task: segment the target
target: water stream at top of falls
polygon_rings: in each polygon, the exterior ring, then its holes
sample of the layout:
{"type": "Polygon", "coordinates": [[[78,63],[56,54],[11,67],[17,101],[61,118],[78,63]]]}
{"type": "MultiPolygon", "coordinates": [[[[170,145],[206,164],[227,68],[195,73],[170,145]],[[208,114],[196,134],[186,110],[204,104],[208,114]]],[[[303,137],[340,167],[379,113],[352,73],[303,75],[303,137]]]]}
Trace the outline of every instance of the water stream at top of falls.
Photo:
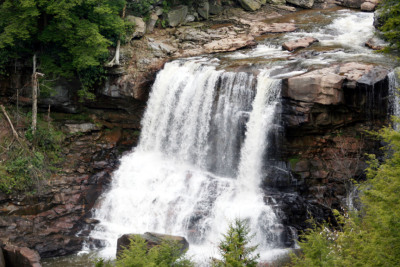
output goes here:
{"type": "Polygon", "coordinates": [[[281,236],[282,226],[272,208],[265,204],[260,184],[264,178],[265,159],[269,145],[268,134],[279,128],[278,112],[280,96],[281,78],[305,72],[312,66],[323,66],[344,61],[379,62],[387,61],[384,56],[375,54],[363,47],[363,43],[373,35],[372,14],[344,10],[320,15],[330,18],[324,25],[315,25],[295,33],[289,33],[273,40],[267,39],[255,49],[210,57],[184,59],[167,63],[158,74],[152,89],[143,119],[139,145],[129,154],[122,157],[119,169],[114,173],[111,188],[101,198],[94,214],[100,222],[91,233],[92,238],[105,240],[106,246],[99,254],[104,257],[115,257],[117,239],[121,234],[152,232],[186,236],[190,244],[190,254],[199,262],[205,262],[218,253],[217,244],[230,223],[236,216],[247,220],[255,235],[254,242],[260,244],[258,251],[264,260],[282,252],[281,236]],[[321,41],[317,45],[319,52],[307,57],[296,57],[280,48],[282,41],[295,39],[304,36],[315,36],[321,41]],[[251,71],[231,71],[231,65],[252,66],[251,71]]]}

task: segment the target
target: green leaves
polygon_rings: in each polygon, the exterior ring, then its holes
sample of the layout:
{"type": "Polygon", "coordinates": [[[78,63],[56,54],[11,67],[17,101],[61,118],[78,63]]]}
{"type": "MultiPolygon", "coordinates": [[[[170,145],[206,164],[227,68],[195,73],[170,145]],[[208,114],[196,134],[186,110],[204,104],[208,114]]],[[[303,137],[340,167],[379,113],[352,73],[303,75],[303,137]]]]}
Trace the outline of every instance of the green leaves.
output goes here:
{"type": "MultiPolygon", "coordinates": [[[[125,22],[120,16],[126,0],[6,0],[0,3],[0,49],[4,49],[11,55],[6,62],[1,61],[3,66],[9,63],[14,58],[30,57],[35,53],[39,55],[39,71],[45,73],[47,77],[62,77],[82,76],[87,72],[94,72],[90,69],[94,67],[101,69],[109,54],[109,47],[116,44],[118,39],[124,40],[126,27],[125,22]]],[[[94,85],[101,76],[91,77],[93,81],[89,84],[94,85]]],[[[88,91],[88,84],[86,80],[84,85],[88,91]]],[[[5,68],[0,66],[0,69],[3,73],[5,68]]],[[[103,73],[100,69],[97,73],[103,73]]]]}

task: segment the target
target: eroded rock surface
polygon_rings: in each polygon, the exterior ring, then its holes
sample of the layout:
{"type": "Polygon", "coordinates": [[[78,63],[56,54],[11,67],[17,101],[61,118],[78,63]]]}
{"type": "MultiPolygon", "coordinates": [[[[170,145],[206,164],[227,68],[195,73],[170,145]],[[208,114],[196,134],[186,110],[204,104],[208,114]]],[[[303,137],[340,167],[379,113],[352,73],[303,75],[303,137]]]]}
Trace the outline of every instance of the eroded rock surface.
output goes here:
{"type": "Polygon", "coordinates": [[[306,37],[292,41],[285,42],[282,46],[285,49],[289,51],[293,51],[300,48],[304,48],[308,47],[314,43],[319,41],[318,39],[310,37],[306,37]]]}

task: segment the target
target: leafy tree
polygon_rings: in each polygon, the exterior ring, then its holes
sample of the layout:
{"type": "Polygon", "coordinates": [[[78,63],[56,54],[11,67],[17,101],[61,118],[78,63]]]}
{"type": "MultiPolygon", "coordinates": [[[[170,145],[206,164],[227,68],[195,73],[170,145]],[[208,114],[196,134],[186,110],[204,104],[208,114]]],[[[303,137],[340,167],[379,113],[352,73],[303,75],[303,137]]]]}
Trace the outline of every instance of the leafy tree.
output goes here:
{"type": "Polygon", "coordinates": [[[249,246],[252,236],[249,236],[250,230],[247,221],[239,219],[235,219],[235,221],[229,225],[229,228],[227,233],[223,235],[224,239],[220,242],[219,246],[219,250],[223,260],[217,260],[212,264],[217,267],[222,266],[236,267],[247,266],[257,266],[257,259],[259,258],[259,254],[253,255],[258,246],[249,246]]]}
{"type": "Polygon", "coordinates": [[[79,77],[85,91],[94,84],[95,80],[91,74],[94,68],[99,69],[107,59],[109,54],[108,47],[116,43],[118,39],[123,39],[125,31],[125,23],[120,14],[125,4],[125,0],[77,0],[73,1],[65,0],[54,1],[48,0],[2,0],[0,4],[0,49],[8,51],[12,58],[33,58],[36,54],[38,58],[38,70],[48,76],[59,77],[57,76],[70,77],[75,76],[79,77]]]}
{"type": "Polygon", "coordinates": [[[381,15],[381,20],[383,21],[383,25],[380,29],[383,33],[384,36],[395,49],[400,50],[400,2],[397,0],[383,0],[380,5],[381,15]]]}
{"type": "Polygon", "coordinates": [[[148,249],[146,241],[140,236],[136,236],[131,240],[129,248],[124,249],[121,256],[117,259],[116,264],[117,267],[165,267],[173,266],[176,267],[190,267],[194,266],[193,262],[185,257],[185,255],[181,253],[181,249],[180,245],[176,242],[172,241],[164,241],[159,245],[148,249]]]}
{"type": "Polygon", "coordinates": [[[400,199],[399,195],[400,189],[400,133],[389,127],[385,127],[376,135],[387,143],[384,162],[380,162],[375,156],[371,156],[370,166],[367,170],[368,180],[361,185],[361,210],[341,217],[336,211],[340,227],[336,230],[326,225],[316,226],[303,235],[304,240],[299,243],[303,253],[298,257],[294,257],[294,266],[400,266],[400,199]]]}

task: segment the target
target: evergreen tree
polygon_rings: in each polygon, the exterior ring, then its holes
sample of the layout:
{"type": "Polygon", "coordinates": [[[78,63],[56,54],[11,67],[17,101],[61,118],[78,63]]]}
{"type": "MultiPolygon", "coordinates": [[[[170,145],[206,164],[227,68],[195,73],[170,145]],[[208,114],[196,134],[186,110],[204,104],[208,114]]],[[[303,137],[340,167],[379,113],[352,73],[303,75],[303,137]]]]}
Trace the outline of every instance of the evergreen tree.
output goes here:
{"type": "Polygon", "coordinates": [[[220,243],[218,247],[222,257],[221,261],[217,260],[212,264],[219,267],[222,266],[236,267],[249,266],[247,267],[257,266],[257,259],[259,258],[259,254],[253,255],[258,246],[250,246],[252,236],[249,236],[250,232],[250,229],[247,222],[245,220],[237,219],[229,225],[229,228],[227,233],[223,235],[224,239],[220,243]]]}

